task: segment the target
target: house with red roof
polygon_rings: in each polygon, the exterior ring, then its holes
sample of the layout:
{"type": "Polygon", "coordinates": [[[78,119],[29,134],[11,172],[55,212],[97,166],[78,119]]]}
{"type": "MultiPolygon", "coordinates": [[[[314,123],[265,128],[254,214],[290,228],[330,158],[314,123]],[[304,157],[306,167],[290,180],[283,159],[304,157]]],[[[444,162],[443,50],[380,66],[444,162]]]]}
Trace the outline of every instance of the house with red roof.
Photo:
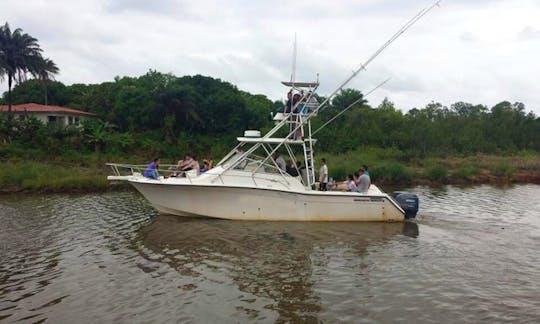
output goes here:
{"type": "MultiPolygon", "coordinates": [[[[66,107],[44,105],[33,103],[26,103],[24,104],[12,105],[12,113],[22,120],[28,116],[32,116],[36,118],[46,125],[52,124],[62,126],[74,125],[79,124],[82,119],[96,116],[94,114],[66,107]]],[[[9,109],[7,105],[0,105],[0,112],[4,112],[7,113],[9,109]]]]}

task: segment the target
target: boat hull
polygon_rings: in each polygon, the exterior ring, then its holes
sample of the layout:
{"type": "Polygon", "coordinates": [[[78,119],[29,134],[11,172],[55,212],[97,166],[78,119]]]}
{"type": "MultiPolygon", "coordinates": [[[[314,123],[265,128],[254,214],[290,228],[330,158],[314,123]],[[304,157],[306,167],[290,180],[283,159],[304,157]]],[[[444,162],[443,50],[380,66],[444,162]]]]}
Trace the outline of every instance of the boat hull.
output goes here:
{"type": "Polygon", "coordinates": [[[160,213],[192,217],[206,217],[235,220],[305,221],[385,221],[392,222],[404,220],[404,213],[388,195],[365,195],[357,193],[307,191],[305,193],[248,187],[236,187],[215,185],[171,184],[143,181],[129,181],[160,213]]]}

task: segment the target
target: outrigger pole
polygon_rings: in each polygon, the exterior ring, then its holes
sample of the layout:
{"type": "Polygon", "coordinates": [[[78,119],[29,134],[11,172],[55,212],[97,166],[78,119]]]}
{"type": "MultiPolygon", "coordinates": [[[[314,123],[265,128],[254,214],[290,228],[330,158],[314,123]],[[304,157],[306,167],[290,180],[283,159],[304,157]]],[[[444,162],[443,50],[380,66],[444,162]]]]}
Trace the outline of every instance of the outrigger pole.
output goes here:
{"type": "Polygon", "coordinates": [[[368,65],[378,56],[391,44],[413,25],[435,7],[440,5],[441,0],[438,0],[430,6],[423,9],[412,18],[404,25],[385,43],[376,51],[363,63],[360,64],[353,72],[351,76],[341,83],[341,85],[336,88],[329,97],[328,96],[313,113],[316,113],[334,96],[346,85],[353,79],[357,76],[360,71],[365,70],[368,65]]]}
{"type": "MultiPolygon", "coordinates": [[[[332,98],[345,86],[363,70],[378,56],[391,44],[409,29],[413,25],[434,8],[440,6],[441,0],[437,0],[431,5],[425,8],[420,11],[404,25],[377,50],[363,63],[360,64],[347,79],[342,82],[314,111],[310,112],[300,125],[299,125],[289,133],[287,137],[296,132],[306,122],[318,113],[329,101],[332,98]]],[[[272,151],[273,155],[282,144],[280,144],[272,151]]],[[[371,91],[372,92],[388,81],[386,81],[371,91]]],[[[270,131],[267,135],[271,133],[275,133],[270,131]]]]}
{"type": "MultiPolygon", "coordinates": [[[[346,85],[357,76],[360,71],[365,70],[367,66],[391,44],[413,25],[435,7],[440,5],[443,0],[437,0],[432,5],[423,9],[412,18],[405,24],[386,42],[366,60],[366,62],[360,64],[360,66],[353,71],[352,75],[342,82],[314,111],[310,112],[307,116],[293,131],[288,134],[287,138],[301,127],[321,110],[329,101],[335,95],[346,85]]],[[[285,123],[287,119],[284,119],[271,130],[262,137],[262,139],[267,139],[278,131],[285,123]]],[[[265,163],[286,141],[283,141],[276,146],[269,154],[267,158],[263,161],[261,165],[265,163]]],[[[247,156],[257,149],[258,145],[255,145],[242,154],[242,156],[247,156]]],[[[237,165],[242,158],[239,158],[236,162],[226,168],[227,170],[237,165]]],[[[239,148],[244,143],[241,143],[236,147],[239,148]]],[[[224,157],[218,165],[225,161],[224,157]]]]}
{"type": "Polygon", "coordinates": [[[345,108],[332,118],[325,123],[312,133],[312,136],[319,132],[322,129],[333,121],[351,108],[356,104],[365,98],[388,82],[391,78],[387,78],[387,79],[380,83],[374,88],[368,92],[364,95],[363,95],[358,99],[345,108]]]}

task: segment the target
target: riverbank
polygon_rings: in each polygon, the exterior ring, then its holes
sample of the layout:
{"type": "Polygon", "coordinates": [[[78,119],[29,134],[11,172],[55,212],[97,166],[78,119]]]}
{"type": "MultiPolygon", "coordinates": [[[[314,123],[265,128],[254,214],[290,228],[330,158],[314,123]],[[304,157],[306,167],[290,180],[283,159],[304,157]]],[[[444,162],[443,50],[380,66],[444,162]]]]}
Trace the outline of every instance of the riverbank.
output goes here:
{"type": "Polygon", "coordinates": [[[448,184],[463,185],[488,184],[535,183],[540,183],[540,152],[521,152],[511,155],[488,155],[480,154],[465,156],[456,156],[417,158],[406,157],[402,152],[390,149],[367,148],[335,156],[327,154],[329,175],[338,181],[346,178],[348,174],[352,174],[363,165],[368,165],[372,181],[379,184],[395,186],[396,185],[424,185],[435,186],[448,184]]]}
{"type": "MultiPolygon", "coordinates": [[[[324,155],[328,162],[330,176],[337,181],[343,181],[348,174],[352,173],[364,164],[368,165],[373,182],[381,185],[396,186],[406,186],[417,185],[438,186],[447,184],[460,185],[495,184],[534,183],[540,184],[540,153],[523,152],[519,154],[506,156],[478,155],[459,157],[444,157],[406,160],[401,156],[392,155],[391,150],[366,149],[361,152],[351,152],[340,155],[324,155]]],[[[124,190],[132,188],[124,183],[110,183],[106,178],[110,171],[103,161],[97,159],[90,161],[68,161],[38,162],[15,160],[0,162],[0,194],[19,193],[79,193],[124,190]]],[[[165,163],[174,161],[161,161],[165,163]]]]}

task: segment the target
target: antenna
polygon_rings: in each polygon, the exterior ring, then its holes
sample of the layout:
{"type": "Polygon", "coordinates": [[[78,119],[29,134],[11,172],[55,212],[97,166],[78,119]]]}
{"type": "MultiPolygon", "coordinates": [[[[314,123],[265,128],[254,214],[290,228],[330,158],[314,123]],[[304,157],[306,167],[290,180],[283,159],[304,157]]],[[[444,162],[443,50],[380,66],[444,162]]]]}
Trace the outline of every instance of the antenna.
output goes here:
{"type": "Polygon", "coordinates": [[[297,48],[297,37],[295,32],[294,37],[293,52],[292,65],[291,82],[294,88],[294,84],[296,75],[296,66],[297,48]]]}

